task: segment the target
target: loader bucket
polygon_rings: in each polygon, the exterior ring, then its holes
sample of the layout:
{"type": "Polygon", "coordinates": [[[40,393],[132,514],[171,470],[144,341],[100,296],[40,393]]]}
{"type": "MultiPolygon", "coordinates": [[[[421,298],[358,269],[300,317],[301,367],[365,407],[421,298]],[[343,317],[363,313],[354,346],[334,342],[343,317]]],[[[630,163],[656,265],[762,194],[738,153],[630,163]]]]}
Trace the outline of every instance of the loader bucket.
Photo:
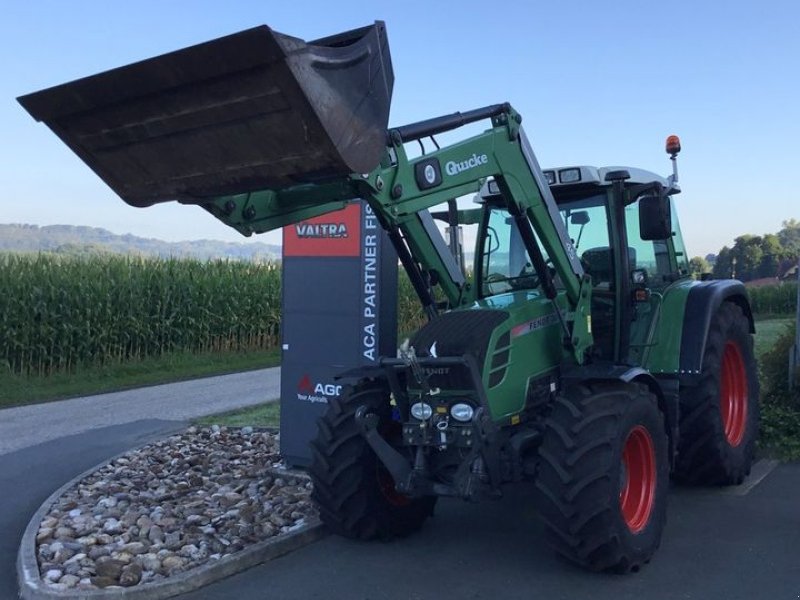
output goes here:
{"type": "Polygon", "coordinates": [[[211,197],[318,182],[375,169],[385,150],[390,101],[394,79],[384,22],[308,43],[261,26],[21,97],[18,102],[38,121],[43,121],[126,202],[137,207],[172,200],[202,204],[211,197]]]}

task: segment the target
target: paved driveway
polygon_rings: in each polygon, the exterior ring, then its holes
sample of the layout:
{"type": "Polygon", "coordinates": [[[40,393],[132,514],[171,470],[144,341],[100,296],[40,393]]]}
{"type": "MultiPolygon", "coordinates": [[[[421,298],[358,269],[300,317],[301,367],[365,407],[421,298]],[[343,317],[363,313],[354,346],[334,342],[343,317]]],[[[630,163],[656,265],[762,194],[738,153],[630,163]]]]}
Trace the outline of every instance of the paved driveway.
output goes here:
{"type": "MultiPolygon", "coordinates": [[[[670,495],[669,518],[661,548],[653,561],[638,574],[623,576],[589,574],[560,560],[543,544],[543,532],[527,500],[531,490],[519,486],[500,501],[469,504],[455,500],[442,500],[435,516],[417,536],[389,543],[358,543],[332,537],[183,597],[187,600],[338,599],[444,599],[448,598],[607,599],[797,599],[800,592],[800,463],[779,466],[743,496],[720,490],[673,489],[670,495]]],[[[114,455],[185,426],[183,419],[277,397],[278,369],[162,386],[0,412],[0,599],[16,598],[15,560],[20,538],[30,517],[52,491],[81,472],[114,455]]]]}
{"type": "Polygon", "coordinates": [[[800,464],[780,466],[744,497],[715,490],[673,489],[670,498],[669,517],[662,544],[653,561],[638,573],[624,576],[587,573],[559,559],[543,543],[543,531],[527,501],[531,489],[520,488],[500,501],[470,505],[458,500],[441,501],[436,515],[419,534],[407,539],[386,543],[359,543],[332,537],[181,598],[181,600],[321,599],[328,600],[538,599],[647,600],[670,599],[726,600],[797,599],[800,593],[800,464]]]}
{"type": "Polygon", "coordinates": [[[154,386],[42,404],[25,406],[0,410],[0,455],[46,441],[102,427],[132,422],[144,419],[186,420],[201,416],[249,406],[278,398],[280,394],[280,367],[154,386]]]}

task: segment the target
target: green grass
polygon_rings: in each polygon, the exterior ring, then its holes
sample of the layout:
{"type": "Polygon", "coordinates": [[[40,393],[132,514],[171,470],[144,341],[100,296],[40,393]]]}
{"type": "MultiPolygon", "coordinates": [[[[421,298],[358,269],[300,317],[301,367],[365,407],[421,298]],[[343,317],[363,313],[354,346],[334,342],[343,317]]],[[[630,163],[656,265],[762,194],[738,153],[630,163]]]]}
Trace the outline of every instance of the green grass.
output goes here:
{"type": "Polygon", "coordinates": [[[756,318],[755,355],[760,358],[764,353],[773,347],[780,336],[785,332],[786,328],[794,322],[794,318],[776,317],[774,318],[756,318]]]}
{"type": "Polygon", "coordinates": [[[216,425],[232,427],[241,427],[245,426],[260,427],[272,427],[277,428],[280,424],[280,406],[278,401],[268,403],[209,416],[196,420],[196,424],[205,426],[216,425]]]}
{"type": "Polygon", "coordinates": [[[223,374],[276,366],[280,361],[280,352],[275,349],[264,351],[212,353],[178,353],[102,367],[82,368],[71,374],[60,373],[45,377],[16,375],[8,372],[0,372],[0,408],[16,405],[38,403],[80,396],[223,374]]]}
{"type": "Polygon", "coordinates": [[[764,455],[786,461],[800,461],[800,437],[798,433],[800,429],[800,412],[793,408],[779,405],[771,402],[765,402],[762,398],[760,427],[759,448],[764,455]]]}
{"type": "Polygon", "coordinates": [[[787,461],[800,461],[800,398],[797,391],[792,392],[787,385],[789,349],[794,342],[792,325],[795,320],[788,318],[757,320],[756,352],[759,363],[759,370],[761,389],[761,414],[759,447],[763,454],[787,461]]]}

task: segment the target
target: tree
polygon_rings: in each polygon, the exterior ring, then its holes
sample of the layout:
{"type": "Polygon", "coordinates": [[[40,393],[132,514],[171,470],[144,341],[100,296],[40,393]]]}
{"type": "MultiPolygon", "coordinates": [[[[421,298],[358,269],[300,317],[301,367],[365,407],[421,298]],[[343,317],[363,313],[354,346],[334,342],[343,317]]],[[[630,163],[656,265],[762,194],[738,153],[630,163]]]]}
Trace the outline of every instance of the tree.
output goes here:
{"type": "Polygon", "coordinates": [[[757,278],[777,277],[781,262],[784,257],[785,252],[780,241],[778,236],[774,234],[767,234],[762,237],[760,246],[762,254],[761,262],[758,268],[757,278]]]}
{"type": "Polygon", "coordinates": [[[709,262],[704,257],[696,256],[689,261],[689,271],[691,276],[696,279],[699,279],[702,274],[711,272],[712,268],[709,262]]]}
{"type": "Polygon", "coordinates": [[[734,277],[743,281],[748,281],[759,277],[759,270],[763,257],[763,252],[761,248],[762,240],[761,236],[755,236],[747,234],[735,238],[735,243],[731,252],[735,260],[734,277]]]}
{"type": "MultiPolygon", "coordinates": [[[[782,222],[783,228],[776,234],[766,234],[762,236],[747,234],[737,237],[732,248],[726,246],[721,249],[718,255],[707,255],[706,260],[711,263],[713,275],[716,279],[735,278],[746,282],[755,279],[780,277],[788,265],[794,263],[800,255],[800,221],[793,218],[782,222]]],[[[690,263],[690,272],[695,273],[693,269],[701,267],[699,262],[693,267],[690,263]]]]}
{"type": "Polygon", "coordinates": [[[800,254],[800,221],[793,218],[782,222],[782,229],[778,232],[777,236],[782,247],[787,256],[796,257],[800,254]]]}
{"type": "Polygon", "coordinates": [[[727,279],[731,277],[733,269],[731,249],[726,246],[724,246],[718,254],[712,271],[714,279],[727,279]]]}

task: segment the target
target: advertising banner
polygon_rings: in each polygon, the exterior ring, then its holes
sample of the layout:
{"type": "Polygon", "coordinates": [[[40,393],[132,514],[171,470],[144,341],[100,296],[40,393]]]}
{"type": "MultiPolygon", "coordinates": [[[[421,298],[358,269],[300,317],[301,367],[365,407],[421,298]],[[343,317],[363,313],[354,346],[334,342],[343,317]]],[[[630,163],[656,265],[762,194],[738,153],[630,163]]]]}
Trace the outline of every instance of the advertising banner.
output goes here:
{"type": "Polygon", "coordinates": [[[367,203],[355,202],[338,211],[285,227],[283,233],[282,365],[281,376],[281,454],[286,462],[295,466],[307,466],[310,462],[309,442],[316,434],[316,422],[331,400],[341,395],[343,384],[335,379],[337,374],[356,366],[376,363],[381,355],[394,355],[396,351],[397,277],[397,256],[367,203]]]}

